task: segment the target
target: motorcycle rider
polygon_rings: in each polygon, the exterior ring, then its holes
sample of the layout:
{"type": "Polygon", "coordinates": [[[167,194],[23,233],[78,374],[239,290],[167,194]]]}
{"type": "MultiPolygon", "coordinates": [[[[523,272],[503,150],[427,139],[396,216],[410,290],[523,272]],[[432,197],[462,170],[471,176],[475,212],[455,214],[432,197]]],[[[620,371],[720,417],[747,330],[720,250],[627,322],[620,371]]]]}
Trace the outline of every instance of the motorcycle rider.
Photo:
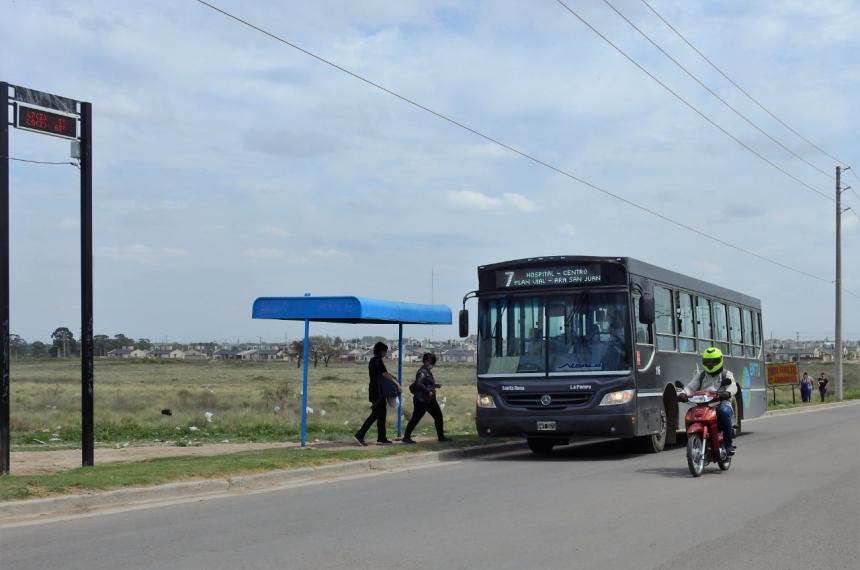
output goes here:
{"type": "Polygon", "coordinates": [[[694,392],[702,390],[715,390],[721,402],[716,409],[718,426],[724,437],[725,448],[728,455],[734,455],[735,449],[733,442],[733,411],[731,403],[732,398],[737,394],[737,386],[732,372],[724,368],[722,351],[715,347],[708,347],[702,354],[702,361],[703,371],[697,371],[692,379],[678,396],[679,401],[686,401],[694,392]],[[726,386],[721,386],[724,378],[730,379],[730,383],[726,386]]]}

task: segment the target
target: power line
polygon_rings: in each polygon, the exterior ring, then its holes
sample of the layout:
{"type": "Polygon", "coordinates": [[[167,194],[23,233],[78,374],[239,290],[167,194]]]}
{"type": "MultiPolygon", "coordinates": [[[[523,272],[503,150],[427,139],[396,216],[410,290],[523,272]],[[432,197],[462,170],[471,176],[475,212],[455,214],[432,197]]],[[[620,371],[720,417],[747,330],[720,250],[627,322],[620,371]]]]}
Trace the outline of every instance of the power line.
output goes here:
{"type": "Polygon", "coordinates": [[[603,0],[612,10],[665,56],[709,93],[751,126],[794,157],[825,176],[831,179],[835,179],[835,176],[820,168],[807,160],[792,150],[787,146],[767,132],[733,106],[690,71],[672,56],[636,25],[620,11],[608,0],[603,0]]]}
{"type": "Polygon", "coordinates": [[[802,135],[774,114],[748,92],[733,80],[697,48],[645,0],[641,0],[653,13],[677,35],[691,48],[728,81],[755,104],[791,132],[824,155],[841,164],[846,164],[845,162],[833,156],[823,149],[802,135]]]}
{"type": "Polygon", "coordinates": [[[559,4],[584,24],[597,35],[662,87],[693,111],[734,141],[774,168],[811,191],[831,201],[835,200],[787,171],[733,135],[673,90],[615,44],[561,0],[556,0],[559,4]]]}
{"type": "Polygon", "coordinates": [[[813,274],[787,265],[731,243],[653,210],[607,190],[523,151],[517,149],[477,130],[368,79],[337,64],[217,7],[203,0],[197,0],[197,2],[229,18],[309,56],[362,82],[473,134],[522,157],[608,196],[681,228],[771,264],[825,283],[832,284],[833,280],[828,280],[813,274]]]}
{"type": "Polygon", "coordinates": [[[72,165],[78,167],[78,163],[71,161],[60,162],[48,161],[43,161],[27,159],[18,158],[14,157],[4,156],[0,158],[1,159],[6,159],[20,162],[37,164],[48,165],[72,165]]]}

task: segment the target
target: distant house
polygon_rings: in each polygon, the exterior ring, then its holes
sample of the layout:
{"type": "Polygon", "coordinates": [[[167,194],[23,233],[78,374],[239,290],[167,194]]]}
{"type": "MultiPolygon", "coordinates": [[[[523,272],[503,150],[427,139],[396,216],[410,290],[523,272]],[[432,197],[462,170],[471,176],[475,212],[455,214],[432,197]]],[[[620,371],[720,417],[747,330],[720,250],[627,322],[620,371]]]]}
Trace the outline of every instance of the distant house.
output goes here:
{"type": "Polygon", "coordinates": [[[171,351],[166,349],[158,348],[156,349],[151,349],[148,353],[146,357],[152,359],[156,359],[169,358],[171,351]]]}
{"type": "Polygon", "coordinates": [[[180,349],[173,349],[169,354],[169,358],[172,359],[185,359],[185,351],[180,349]]]}
{"type": "Polygon", "coordinates": [[[189,349],[184,351],[184,359],[189,360],[204,360],[208,358],[206,354],[200,351],[193,349],[189,349]]]}
{"type": "Polygon", "coordinates": [[[113,349],[107,353],[107,358],[118,359],[128,359],[132,357],[131,354],[134,350],[130,347],[125,347],[121,348],[113,349]]]}
{"type": "Polygon", "coordinates": [[[136,359],[140,359],[147,358],[149,354],[149,351],[141,349],[134,349],[136,350],[132,350],[129,357],[132,358],[136,359]]]}
{"type": "Polygon", "coordinates": [[[219,360],[223,360],[238,359],[239,357],[237,351],[230,349],[220,349],[213,353],[213,359],[219,360]]]}
{"type": "Polygon", "coordinates": [[[257,349],[250,349],[241,351],[237,354],[237,358],[244,360],[259,360],[258,354],[259,350],[257,349]]]}
{"type": "Polygon", "coordinates": [[[822,357],[821,351],[815,347],[793,347],[789,348],[778,348],[775,352],[768,354],[769,360],[776,362],[797,362],[803,360],[816,360],[822,357]]]}
{"type": "Polygon", "coordinates": [[[470,350],[462,348],[452,348],[454,349],[447,350],[441,353],[441,361],[449,363],[475,363],[475,353],[470,350]]]}

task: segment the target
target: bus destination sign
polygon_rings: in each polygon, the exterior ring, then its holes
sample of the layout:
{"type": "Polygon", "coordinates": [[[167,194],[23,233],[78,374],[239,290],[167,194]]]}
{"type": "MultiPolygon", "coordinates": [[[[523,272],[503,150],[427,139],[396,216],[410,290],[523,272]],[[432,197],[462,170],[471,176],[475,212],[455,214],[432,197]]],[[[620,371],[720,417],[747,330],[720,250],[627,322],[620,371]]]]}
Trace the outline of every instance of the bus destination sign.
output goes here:
{"type": "Polygon", "coordinates": [[[18,103],[17,108],[18,112],[15,126],[21,129],[43,133],[64,138],[77,139],[77,119],[74,117],[26,106],[18,103]]]}
{"type": "Polygon", "coordinates": [[[496,272],[496,288],[501,289],[527,287],[555,287],[576,286],[602,283],[602,273],[600,264],[584,264],[573,266],[536,267],[524,269],[502,270],[496,272]]]}

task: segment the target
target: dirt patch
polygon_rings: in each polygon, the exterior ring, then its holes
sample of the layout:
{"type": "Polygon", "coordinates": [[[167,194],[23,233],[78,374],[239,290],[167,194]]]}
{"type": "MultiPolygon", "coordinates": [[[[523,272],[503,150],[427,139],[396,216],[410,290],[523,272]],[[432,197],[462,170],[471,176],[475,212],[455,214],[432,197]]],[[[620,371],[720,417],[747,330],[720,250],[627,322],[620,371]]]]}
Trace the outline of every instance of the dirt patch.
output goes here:
{"type": "MultiPolygon", "coordinates": [[[[267,443],[217,443],[188,447],[179,447],[172,445],[131,446],[116,448],[104,447],[95,449],[95,465],[117,462],[133,462],[162,457],[206,456],[235,453],[245,451],[280,448],[299,447],[297,442],[269,442],[267,443]]],[[[80,450],[33,451],[10,452],[10,474],[17,475],[47,474],[80,467],[82,459],[80,450]]],[[[346,442],[319,442],[312,445],[317,448],[327,448],[350,447],[346,442]]]]}

